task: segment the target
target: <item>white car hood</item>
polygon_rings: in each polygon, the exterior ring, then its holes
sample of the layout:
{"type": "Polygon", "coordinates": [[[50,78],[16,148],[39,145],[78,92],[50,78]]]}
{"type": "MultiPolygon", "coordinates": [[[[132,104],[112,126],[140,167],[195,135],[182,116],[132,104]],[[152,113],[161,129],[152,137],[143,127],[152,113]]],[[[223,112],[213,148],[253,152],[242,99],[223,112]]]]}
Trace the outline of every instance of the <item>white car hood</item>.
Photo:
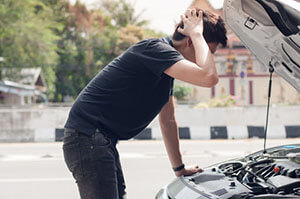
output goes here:
{"type": "Polygon", "coordinates": [[[223,8],[226,23],[252,53],[264,66],[268,67],[272,65],[276,73],[278,74],[286,80],[300,92],[300,9],[300,3],[294,0],[225,0],[223,8]]]}

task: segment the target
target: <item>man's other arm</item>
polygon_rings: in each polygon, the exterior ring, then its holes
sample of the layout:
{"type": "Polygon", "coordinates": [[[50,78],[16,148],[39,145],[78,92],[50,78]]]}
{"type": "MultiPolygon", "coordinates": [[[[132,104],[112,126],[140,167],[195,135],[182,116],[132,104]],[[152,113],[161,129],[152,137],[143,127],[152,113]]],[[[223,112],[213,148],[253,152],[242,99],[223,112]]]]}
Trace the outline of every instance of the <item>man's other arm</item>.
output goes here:
{"type": "MultiPolygon", "coordinates": [[[[163,107],[159,115],[159,120],[165,146],[172,166],[174,168],[176,168],[183,164],[182,157],[180,151],[179,141],[178,128],[177,123],[175,117],[175,108],[174,97],[170,96],[169,102],[163,107]]],[[[189,168],[185,168],[180,171],[176,172],[175,173],[176,176],[187,175],[191,175],[197,172],[202,171],[198,166],[196,166],[189,168]]]]}

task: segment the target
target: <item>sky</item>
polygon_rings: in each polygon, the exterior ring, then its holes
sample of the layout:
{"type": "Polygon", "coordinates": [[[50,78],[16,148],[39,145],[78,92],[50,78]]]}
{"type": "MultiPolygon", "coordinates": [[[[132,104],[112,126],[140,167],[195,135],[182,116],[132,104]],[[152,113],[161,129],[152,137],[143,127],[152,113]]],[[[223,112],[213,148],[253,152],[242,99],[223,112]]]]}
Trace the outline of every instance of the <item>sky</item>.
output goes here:
{"type": "MultiPolygon", "coordinates": [[[[136,14],[138,14],[144,10],[142,15],[142,19],[145,19],[149,21],[149,28],[166,33],[167,34],[172,34],[174,30],[175,24],[179,22],[181,14],[185,12],[185,11],[191,4],[194,0],[126,0],[133,4],[136,10],[136,14]]],[[[213,7],[217,8],[221,8],[224,0],[210,0],[213,7]]],[[[101,0],[79,0],[84,3],[85,3],[90,7],[95,3],[101,2],[101,0]]],[[[77,0],[70,0],[71,2],[75,2],[77,0]]]]}

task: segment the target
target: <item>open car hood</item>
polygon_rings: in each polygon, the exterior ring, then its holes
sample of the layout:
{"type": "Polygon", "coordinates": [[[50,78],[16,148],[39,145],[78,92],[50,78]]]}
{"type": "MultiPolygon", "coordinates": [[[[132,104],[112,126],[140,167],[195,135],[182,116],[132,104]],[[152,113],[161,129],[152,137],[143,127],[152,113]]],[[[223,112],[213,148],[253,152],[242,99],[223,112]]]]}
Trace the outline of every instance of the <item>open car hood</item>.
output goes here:
{"type": "Polygon", "coordinates": [[[223,5],[225,21],[232,30],[259,61],[266,67],[273,66],[275,72],[286,80],[300,92],[300,3],[294,0],[225,0],[223,5]]]}

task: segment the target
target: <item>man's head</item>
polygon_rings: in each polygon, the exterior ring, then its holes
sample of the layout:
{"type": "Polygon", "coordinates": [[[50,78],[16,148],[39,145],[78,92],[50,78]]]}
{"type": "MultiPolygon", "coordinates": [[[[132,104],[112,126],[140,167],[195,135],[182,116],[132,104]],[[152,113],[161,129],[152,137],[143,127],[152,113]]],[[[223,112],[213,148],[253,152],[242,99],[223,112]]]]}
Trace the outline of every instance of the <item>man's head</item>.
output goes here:
{"type": "MultiPolygon", "coordinates": [[[[203,36],[209,47],[211,52],[214,53],[219,45],[220,43],[224,48],[227,44],[227,38],[226,34],[227,32],[225,26],[224,20],[218,15],[210,12],[208,11],[203,11],[203,36]]],[[[180,48],[187,43],[191,43],[190,38],[178,32],[178,28],[183,28],[185,24],[181,21],[176,27],[175,31],[172,37],[172,40],[176,49],[176,47],[180,48]]],[[[200,10],[201,9],[196,9],[197,13],[198,14],[200,10]]]]}

